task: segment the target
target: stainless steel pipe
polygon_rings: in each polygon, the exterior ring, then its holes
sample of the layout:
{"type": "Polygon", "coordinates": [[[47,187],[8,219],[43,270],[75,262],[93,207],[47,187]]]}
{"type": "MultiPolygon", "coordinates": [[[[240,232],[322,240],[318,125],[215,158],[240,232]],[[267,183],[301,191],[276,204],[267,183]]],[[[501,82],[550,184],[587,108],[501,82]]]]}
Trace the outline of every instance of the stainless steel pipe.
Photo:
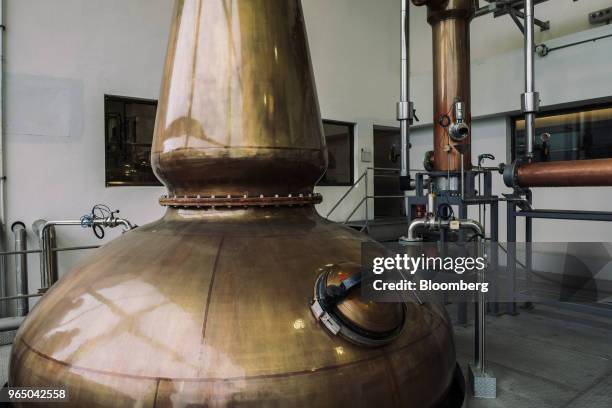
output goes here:
{"type": "MultiPolygon", "coordinates": [[[[54,221],[38,220],[32,225],[39,238],[40,246],[42,253],[40,258],[41,262],[41,289],[45,290],[54,284],[59,278],[57,264],[57,255],[55,249],[55,226],[84,226],[83,220],[66,220],[54,221]]],[[[136,227],[127,220],[112,215],[105,218],[99,218],[91,220],[87,225],[92,227],[97,226],[112,228],[121,226],[124,233],[136,227]]]]}
{"type": "MultiPolygon", "coordinates": [[[[452,229],[469,230],[482,238],[485,238],[485,228],[478,222],[470,219],[456,220],[443,220],[436,217],[429,216],[429,217],[415,219],[409,225],[407,237],[400,241],[408,244],[411,242],[421,242],[422,240],[415,235],[418,230],[425,229],[436,231],[443,229],[452,229]]],[[[486,305],[486,296],[481,290],[478,294],[476,309],[476,324],[477,330],[475,352],[475,367],[478,367],[483,374],[485,371],[485,327],[486,305]]],[[[478,241],[478,251],[477,256],[484,256],[484,239],[478,241]]],[[[481,284],[485,281],[484,276],[485,271],[483,270],[478,272],[478,280],[481,284]]]]}
{"type": "Polygon", "coordinates": [[[524,32],[525,92],[522,96],[522,110],[525,115],[525,130],[527,157],[530,162],[533,157],[533,145],[535,137],[535,121],[536,113],[539,109],[539,95],[535,90],[535,63],[534,59],[535,55],[534,24],[534,0],[525,0],[524,13],[524,32]]]}
{"type": "MultiPolygon", "coordinates": [[[[6,250],[6,243],[5,239],[6,235],[6,182],[5,159],[6,155],[5,148],[5,70],[5,33],[6,29],[5,18],[5,0],[0,0],[0,250],[6,250]]],[[[5,258],[0,258],[0,296],[5,296],[8,290],[7,283],[7,264],[5,258]]],[[[6,306],[0,304],[0,317],[6,314],[6,306]]]]}
{"type": "MultiPolygon", "coordinates": [[[[410,4],[410,0],[401,0],[401,53],[400,90],[400,101],[397,106],[397,118],[400,123],[401,149],[401,167],[400,176],[410,182],[410,126],[412,122],[414,111],[413,105],[410,101],[410,4]]],[[[404,186],[405,188],[404,210],[406,215],[409,215],[408,186],[404,186]]]]}
{"type": "MultiPolygon", "coordinates": [[[[17,294],[28,294],[28,278],[27,255],[26,253],[15,254],[15,289],[17,294]]],[[[14,235],[14,250],[22,252],[27,251],[27,234],[25,224],[16,221],[11,228],[14,235]]],[[[20,298],[16,300],[15,316],[26,316],[29,311],[29,302],[27,298],[20,298]]]]}
{"type": "Polygon", "coordinates": [[[40,297],[44,295],[43,293],[35,293],[33,294],[17,294],[17,295],[0,298],[0,302],[4,302],[9,301],[21,299],[27,299],[36,297],[40,297]]]}
{"type": "Polygon", "coordinates": [[[410,242],[419,241],[415,233],[420,229],[427,227],[430,219],[426,218],[419,218],[411,221],[409,225],[407,236],[405,241],[410,242]]]}
{"type": "Polygon", "coordinates": [[[25,316],[21,316],[19,317],[12,317],[4,318],[0,319],[0,332],[4,332],[13,331],[19,329],[19,328],[25,319],[25,316]]]}
{"type": "MultiPolygon", "coordinates": [[[[56,236],[55,233],[54,223],[47,222],[46,220],[38,220],[33,223],[33,229],[39,238],[39,244],[42,252],[40,256],[40,271],[41,289],[44,290],[48,288],[58,279],[57,254],[51,249],[55,247],[56,236]]],[[[68,225],[66,224],[60,224],[65,222],[63,220],[56,225],[68,225]]]]}

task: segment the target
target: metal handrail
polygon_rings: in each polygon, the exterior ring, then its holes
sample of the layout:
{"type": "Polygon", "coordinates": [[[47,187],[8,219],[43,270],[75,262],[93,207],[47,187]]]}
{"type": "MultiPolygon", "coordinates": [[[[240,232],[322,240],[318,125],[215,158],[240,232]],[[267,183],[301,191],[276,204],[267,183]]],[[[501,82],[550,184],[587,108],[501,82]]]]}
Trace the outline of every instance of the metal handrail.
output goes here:
{"type": "MultiPolygon", "coordinates": [[[[368,202],[370,199],[383,198],[400,198],[404,199],[405,195],[384,195],[380,196],[368,194],[368,177],[370,171],[374,172],[378,171],[400,173],[401,169],[393,168],[368,167],[360,176],[354,184],[347,190],[326,215],[325,219],[328,220],[331,215],[357,186],[358,186],[361,181],[365,179],[365,192],[364,196],[350,213],[346,219],[341,223],[344,225],[348,224],[351,218],[365,202],[366,208],[365,225],[359,230],[362,232],[368,227],[369,221],[369,213],[368,202]]],[[[391,177],[388,175],[380,175],[374,174],[373,177],[391,177]]],[[[419,169],[409,169],[409,171],[414,172],[424,171],[419,169]]]]}
{"type": "Polygon", "coordinates": [[[25,294],[20,294],[6,297],[2,297],[0,298],[0,302],[23,299],[27,299],[35,297],[40,297],[44,295],[44,291],[43,293],[25,294]]]}
{"type": "Polygon", "coordinates": [[[367,177],[367,169],[357,180],[345,193],[332,208],[328,213],[325,218],[328,220],[330,216],[335,210],[344,200],[350,193],[360,182],[364,177],[367,177]]]}
{"type": "MultiPolygon", "coordinates": [[[[90,249],[96,249],[101,247],[98,245],[93,245],[89,246],[78,246],[74,247],[54,248],[49,249],[53,252],[57,252],[72,251],[90,249]]],[[[40,249],[32,249],[34,250],[14,251],[10,251],[0,252],[0,257],[5,256],[9,256],[23,254],[30,254],[41,253],[44,251],[40,249]]]]}

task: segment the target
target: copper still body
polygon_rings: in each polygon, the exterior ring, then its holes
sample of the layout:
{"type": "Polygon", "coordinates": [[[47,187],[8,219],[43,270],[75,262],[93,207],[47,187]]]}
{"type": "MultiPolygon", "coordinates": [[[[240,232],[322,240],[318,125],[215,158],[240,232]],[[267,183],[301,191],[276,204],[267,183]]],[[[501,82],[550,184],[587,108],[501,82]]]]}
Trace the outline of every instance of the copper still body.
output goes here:
{"type": "Polygon", "coordinates": [[[458,118],[454,108],[455,102],[462,102],[464,107],[463,121],[470,129],[471,123],[470,38],[470,23],[474,13],[474,2],[470,0],[413,0],[414,4],[418,6],[426,5],[428,9],[428,21],[432,28],[433,58],[434,139],[433,170],[440,171],[461,171],[461,154],[463,154],[464,170],[470,170],[472,166],[471,161],[471,133],[460,140],[453,140],[449,134],[449,127],[458,118]]]}
{"type": "Polygon", "coordinates": [[[104,246],[65,276],[40,300],[17,334],[12,351],[9,382],[12,387],[50,387],[67,389],[70,402],[57,405],[78,407],[169,406],[236,407],[425,407],[443,404],[452,385],[456,364],[451,324],[443,307],[436,304],[378,304],[363,302],[354,292],[336,306],[339,315],[361,332],[380,334],[395,330],[394,340],[376,348],[355,344],[326,331],[311,313],[309,302],[322,267],[332,268],[328,280],[336,282],[346,275],[343,265],[360,263],[362,243],[371,241],[366,236],[320,218],[313,205],[321,199],[312,190],[326,168],[326,151],[300,0],[178,0],[175,8],[151,158],[156,173],[169,190],[160,202],[169,208],[162,219],[132,231],[104,246]]]}

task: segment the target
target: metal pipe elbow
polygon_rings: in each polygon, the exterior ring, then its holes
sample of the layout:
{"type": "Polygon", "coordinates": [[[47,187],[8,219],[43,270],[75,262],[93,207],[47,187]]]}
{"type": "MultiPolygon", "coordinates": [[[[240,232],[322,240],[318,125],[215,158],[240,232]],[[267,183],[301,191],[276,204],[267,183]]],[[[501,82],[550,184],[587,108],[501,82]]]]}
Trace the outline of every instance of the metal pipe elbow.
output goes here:
{"type": "Polygon", "coordinates": [[[406,239],[408,241],[419,241],[420,239],[416,237],[416,231],[421,228],[426,227],[428,223],[429,222],[427,218],[420,218],[412,220],[408,228],[408,233],[406,239]]]}
{"type": "Polygon", "coordinates": [[[472,231],[478,235],[480,235],[484,237],[485,233],[484,227],[478,222],[474,220],[468,220],[470,219],[466,220],[462,220],[460,221],[460,225],[461,229],[467,229],[472,231]]]}
{"type": "Polygon", "coordinates": [[[124,233],[125,232],[129,231],[135,228],[133,224],[131,224],[131,222],[125,219],[121,218],[115,218],[115,221],[117,225],[121,225],[123,229],[124,233]]]}

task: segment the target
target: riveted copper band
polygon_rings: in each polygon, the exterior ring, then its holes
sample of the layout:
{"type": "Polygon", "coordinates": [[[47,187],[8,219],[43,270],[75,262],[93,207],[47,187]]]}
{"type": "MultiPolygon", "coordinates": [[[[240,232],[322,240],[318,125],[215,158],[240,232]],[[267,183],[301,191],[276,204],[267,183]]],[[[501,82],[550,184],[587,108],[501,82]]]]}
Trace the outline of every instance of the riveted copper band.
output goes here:
{"type": "Polygon", "coordinates": [[[291,195],[287,196],[229,196],[224,197],[210,196],[162,196],[159,201],[162,206],[199,208],[214,207],[255,207],[278,206],[301,206],[318,204],[322,202],[322,196],[319,194],[311,194],[305,195],[301,194],[295,196],[291,195]]]}

